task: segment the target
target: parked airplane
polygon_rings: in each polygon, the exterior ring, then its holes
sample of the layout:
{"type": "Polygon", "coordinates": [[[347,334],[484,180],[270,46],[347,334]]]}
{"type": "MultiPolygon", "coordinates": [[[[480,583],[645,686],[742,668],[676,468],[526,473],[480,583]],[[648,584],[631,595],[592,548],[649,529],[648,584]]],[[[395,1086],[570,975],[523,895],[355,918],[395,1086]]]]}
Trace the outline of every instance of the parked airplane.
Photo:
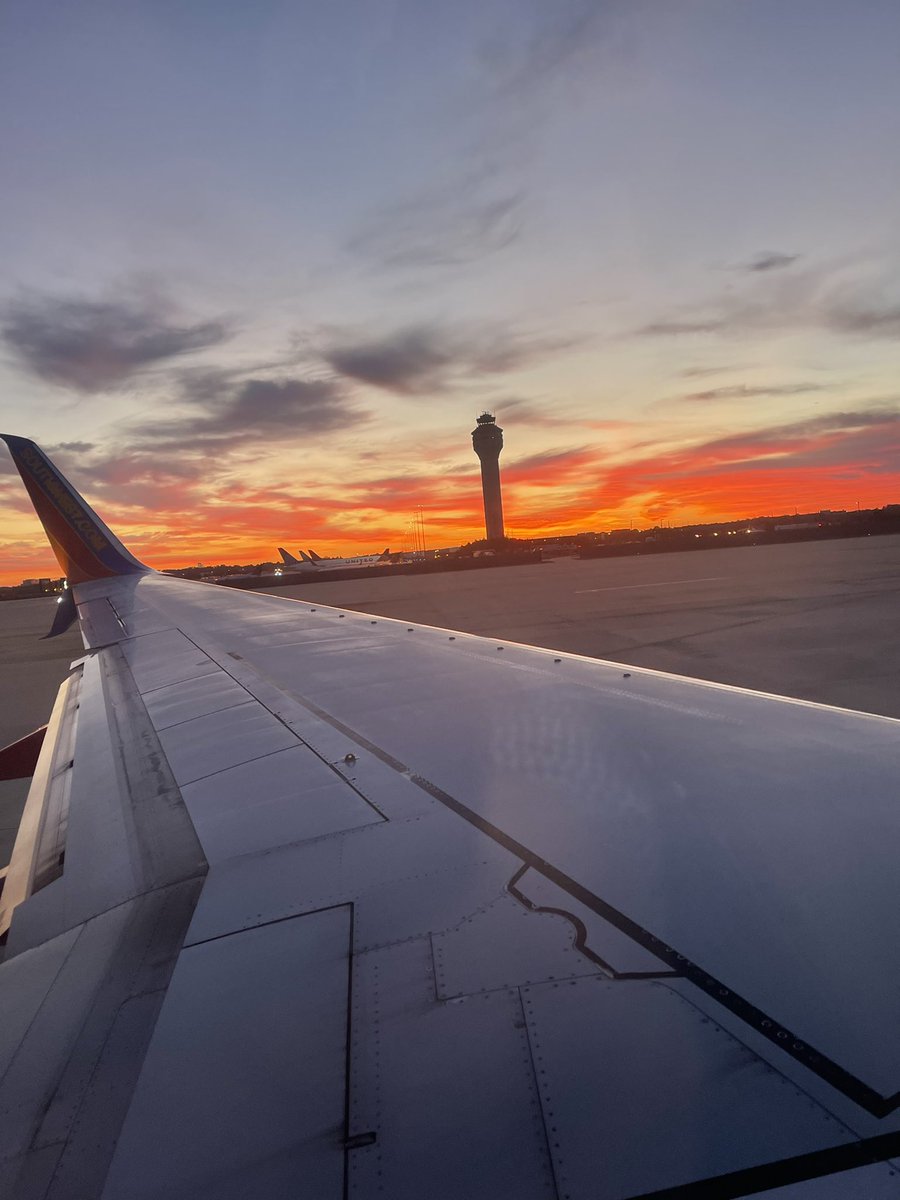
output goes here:
{"type": "Polygon", "coordinates": [[[282,565],[280,569],[280,573],[309,572],[314,572],[317,568],[314,562],[302,551],[300,551],[301,558],[299,560],[283,547],[277,547],[282,560],[282,565]]]}
{"type": "Polygon", "coordinates": [[[136,560],[33,442],[8,436],[10,450],[70,585],[54,625],[78,618],[86,650],[61,688],[45,733],[18,747],[19,761],[41,749],[0,902],[0,928],[9,935],[0,976],[0,1192],[17,1200],[279,1199],[504,1200],[775,1196],[780,1200],[897,1200],[900,1122],[900,871],[900,722],[588,658],[164,576],[136,560]]]}
{"type": "Polygon", "coordinates": [[[282,570],[322,570],[345,569],[370,566],[378,564],[386,564],[390,559],[390,551],[387,547],[381,554],[377,554],[340,558],[323,558],[310,548],[309,553],[299,550],[300,560],[283,548],[278,547],[283,563],[282,570]]]}

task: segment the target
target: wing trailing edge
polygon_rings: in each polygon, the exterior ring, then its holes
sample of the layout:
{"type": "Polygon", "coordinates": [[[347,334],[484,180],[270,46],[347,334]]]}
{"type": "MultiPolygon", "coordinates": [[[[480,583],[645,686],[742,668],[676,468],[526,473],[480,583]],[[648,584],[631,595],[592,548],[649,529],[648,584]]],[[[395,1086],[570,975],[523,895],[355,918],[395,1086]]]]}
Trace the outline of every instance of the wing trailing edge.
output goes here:
{"type": "Polygon", "coordinates": [[[69,582],[77,584],[97,579],[150,572],[149,568],[131,554],[37,445],[28,439],[0,433],[6,443],[61,568],[69,582]]]}

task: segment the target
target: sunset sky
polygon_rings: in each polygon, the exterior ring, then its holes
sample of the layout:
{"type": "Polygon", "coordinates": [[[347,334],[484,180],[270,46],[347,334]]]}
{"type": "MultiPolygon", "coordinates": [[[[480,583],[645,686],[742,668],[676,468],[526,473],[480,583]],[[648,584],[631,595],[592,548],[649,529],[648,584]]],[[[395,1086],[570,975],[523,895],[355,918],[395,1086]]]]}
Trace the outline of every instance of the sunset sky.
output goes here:
{"type": "MultiPolygon", "coordinates": [[[[478,466],[469,437],[479,411],[494,410],[506,436],[501,466],[508,533],[516,537],[900,502],[900,4],[892,0],[459,0],[7,0],[0,9],[0,429],[38,440],[138,556],[155,566],[272,560],[277,544],[327,553],[403,548],[420,506],[429,547],[483,536],[478,466]]],[[[57,569],[7,454],[0,450],[0,583],[57,569]]]]}

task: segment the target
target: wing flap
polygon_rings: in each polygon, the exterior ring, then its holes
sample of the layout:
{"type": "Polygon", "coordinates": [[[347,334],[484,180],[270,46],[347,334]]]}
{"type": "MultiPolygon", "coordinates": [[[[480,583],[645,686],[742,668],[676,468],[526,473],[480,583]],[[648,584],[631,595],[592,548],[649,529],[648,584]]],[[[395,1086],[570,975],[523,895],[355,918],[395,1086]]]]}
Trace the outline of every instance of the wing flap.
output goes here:
{"type": "Polygon", "coordinates": [[[105,1200],[152,1200],[163,1195],[173,1200],[242,1200],[249,1196],[290,1196],[302,1200],[339,1200],[344,1194],[344,1138],[351,908],[343,905],[186,949],[180,956],[103,1192],[105,1200]],[[174,1062],[191,1063],[189,1072],[172,1072],[174,1062]],[[258,1007],[258,996],[265,995],[264,1014],[258,1007]]]}

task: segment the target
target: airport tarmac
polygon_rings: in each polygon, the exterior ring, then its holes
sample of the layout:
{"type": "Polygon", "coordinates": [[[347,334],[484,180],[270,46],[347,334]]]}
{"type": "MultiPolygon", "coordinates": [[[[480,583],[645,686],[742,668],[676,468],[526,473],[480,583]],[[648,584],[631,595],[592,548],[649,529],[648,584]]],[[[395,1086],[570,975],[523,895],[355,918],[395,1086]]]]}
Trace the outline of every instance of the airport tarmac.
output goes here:
{"type": "Polygon", "coordinates": [[[281,589],[279,594],[602,658],[900,718],[900,535],[583,561],[565,558],[547,563],[454,575],[430,575],[360,579],[281,589]]]}
{"type": "MultiPolygon", "coordinates": [[[[275,594],[612,660],[900,718],[900,536],[878,537],[584,561],[565,558],[542,564],[442,574],[365,577],[282,588],[275,594]]],[[[45,722],[70,660],[81,654],[81,640],[75,632],[49,642],[38,641],[52,621],[54,600],[9,601],[0,605],[0,664],[2,668],[1,746],[45,722]]],[[[26,786],[0,782],[0,864],[7,861],[26,786]]]]}

